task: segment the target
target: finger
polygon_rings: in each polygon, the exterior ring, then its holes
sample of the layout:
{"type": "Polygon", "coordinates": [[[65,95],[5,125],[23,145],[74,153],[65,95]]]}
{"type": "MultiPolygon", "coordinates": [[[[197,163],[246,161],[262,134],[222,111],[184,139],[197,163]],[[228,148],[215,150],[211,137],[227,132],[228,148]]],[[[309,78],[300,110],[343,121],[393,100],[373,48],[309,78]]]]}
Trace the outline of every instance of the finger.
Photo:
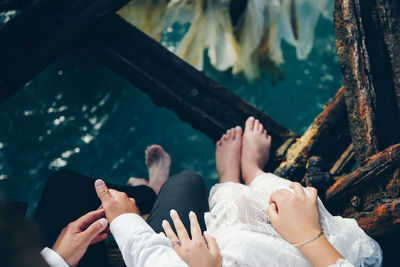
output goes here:
{"type": "Polygon", "coordinates": [[[80,230],[83,231],[87,229],[89,225],[90,225],[97,220],[105,217],[105,213],[104,209],[100,209],[93,211],[86,214],[81,217],[75,221],[80,230]]]}
{"type": "Polygon", "coordinates": [[[293,189],[295,194],[296,195],[305,197],[304,189],[303,188],[300,183],[296,182],[293,182],[289,187],[293,189]]]}
{"type": "Polygon", "coordinates": [[[95,187],[98,198],[101,200],[102,204],[103,204],[106,202],[111,200],[112,198],[112,197],[108,189],[103,180],[99,179],[98,178],[95,182],[95,187]]]}
{"type": "Polygon", "coordinates": [[[204,237],[207,243],[209,251],[210,251],[212,255],[218,255],[220,254],[220,250],[215,238],[207,233],[205,231],[204,236],[204,237]]]}
{"type": "Polygon", "coordinates": [[[106,239],[107,239],[108,235],[108,233],[103,233],[105,232],[101,233],[98,235],[91,241],[90,245],[92,245],[102,241],[106,239]]]}
{"type": "Polygon", "coordinates": [[[276,203],[272,202],[274,203],[271,203],[267,209],[267,213],[269,220],[270,218],[271,223],[273,223],[277,221],[279,217],[278,212],[278,208],[276,204],[276,203]]]}
{"type": "Polygon", "coordinates": [[[168,221],[167,220],[163,220],[162,225],[163,228],[167,237],[171,242],[172,243],[178,240],[179,240],[175,233],[172,229],[168,221]]]}
{"type": "Polygon", "coordinates": [[[318,190],[316,188],[312,187],[306,187],[306,188],[309,193],[309,198],[313,200],[314,201],[316,201],[318,197],[318,190]]]}
{"type": "Polygon", "coordinates": [[[85,239],[89,240],[89,244],[90,243],[101,233],[105,230],[108,225],[108,223],[107,219],[103,218],[101,218],[93,223],[83,232],[82,233],[85,237],[85,239]]]}
{"type": "Polygon", "coordinates": [[[293,193],[286,189],[281,189],[272,193],[270,197],[269,204],[274,203],[272,202],[279,203],[285,200],[288,195],[293,193]]]}
{"type": "Polygon", "coordinates": [[[186,242],[190,240],[186,229],[181,220],[178,214],[175,210],[172,209],[170,212],[170,215],[173,221],[177,234],[179,238],[182,243],[186,242]]]}
{"type": "Polygon", "coordinates": [[[191,232],[192,240],[200,240],[202,241],[203,239],[200,227],[196,214],[192,211],[190,211],[189,216],[190,224],[190,228],[191,232]]]}
{"type": "Polygon", "coordinates": [[[164,232],[160,232],[160,235],[164,236],[165,238],[166,236],[164,232]]]}

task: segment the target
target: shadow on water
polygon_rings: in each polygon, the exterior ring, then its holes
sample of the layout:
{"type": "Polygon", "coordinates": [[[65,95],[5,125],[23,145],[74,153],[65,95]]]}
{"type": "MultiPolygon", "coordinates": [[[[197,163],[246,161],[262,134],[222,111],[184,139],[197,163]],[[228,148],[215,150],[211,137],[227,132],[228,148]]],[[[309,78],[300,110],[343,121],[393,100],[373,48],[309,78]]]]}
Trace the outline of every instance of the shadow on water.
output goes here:
{"type": "MultiPolygon", "coordinates": [[[[207,137],[179,120],[175,114],[164,108],[155,107],[150,98],[125,80],[80,51],[71,51],[49,67],[11,97],[0,105],[0,188],[9,200],[27,201],[29,205],[28,214],[32,214],[39,198],[47,178],[51,172],[63,167],[119,184],[124,184],[130,176],[147,177],[144,161],[144,151],[147,146],[154,143],[160,144],[172,155],[172,174],[185,169],[193,169],[202,173],[209,188],[217,181],[213,145],[207,137]]],[[[229,72],[220,73],[213,69],[206,62],[205,73],[253,104],[279,122],[301,134],[320,111],[327,100],[332,97],[341,84],[341,77],[337,62],[332,23],[321,18],[317,28],[314,48],[307,61],[296,60],[294,49],[284,43],[285,63],[282,67],[287,79],[272,84],[268,78],[251,84],[241,79],[233,77],[229,72]]]]}

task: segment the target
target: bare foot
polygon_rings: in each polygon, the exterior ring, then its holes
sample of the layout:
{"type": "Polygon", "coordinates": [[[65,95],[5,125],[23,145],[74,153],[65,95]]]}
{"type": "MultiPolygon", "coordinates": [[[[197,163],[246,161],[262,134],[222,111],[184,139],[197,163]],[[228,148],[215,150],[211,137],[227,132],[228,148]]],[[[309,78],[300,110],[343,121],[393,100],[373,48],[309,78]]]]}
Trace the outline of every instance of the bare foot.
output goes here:
{"type": "Polygon", "coordinates": [[[129,178],[129,179],[127,183],[127,185],[131,186],[148,185],[148,180],[147,180],[143,178],[140,178],[133,177],[129,178]]]}
{"type": "Polygon", "coordinates": [[[269,159],[270,148],[271,144],[271,136],[269,136],[261,123],[253,117],[249,117],[246,122],[245,129],[243,136],[242,153],[241,164],[243,179],[246,185],[250,184],[254,178],[263,173],[263,169],[269,159]]]}
{"type": "Polygon", "coordinates": [[[161,187],[168,178],[170,169],[171,161],[170,155],[166,152],[164,150],[161,146],[157,145],[153,145],[146,148],[145,154],[145,162],[148,169],[149,179],[148,186],[152,188],[158,196],[161,187]]]}
{"type": "Polygon", "coordinates": [[[233,182],[240,183],[240,160],[241,156],[242,136],[242,128],[238,126],[227,131],[216,144],[216,163],[219,179],[221,183],[226,182],[233,182]]]}

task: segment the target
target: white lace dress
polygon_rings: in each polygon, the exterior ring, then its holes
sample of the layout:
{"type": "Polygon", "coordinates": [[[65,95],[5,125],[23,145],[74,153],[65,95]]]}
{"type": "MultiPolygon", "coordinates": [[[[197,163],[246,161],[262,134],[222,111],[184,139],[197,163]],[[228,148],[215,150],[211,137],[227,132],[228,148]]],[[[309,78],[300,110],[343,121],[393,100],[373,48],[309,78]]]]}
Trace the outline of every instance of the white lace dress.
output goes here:
{"type": "MultiPolygon", "coordinates": [[[[215,185],[211,190],[209,200],[210,212],[204,214],[208,232],[215,237],[220,248],[224,266],[312,266],[299,250],[281,238],[271,225],[267,215],[268,204],[271,193],[279,189],[285,188],[289,189],[290,181],[269,173],[258,177],[248,186],[236,183],[224,183],[215,185]]],[[[382,266],[382,252],[377,242],[365,234],[354,219],[345,219],[339,216],[332,216],[318,198],[321,225],[325,236],[346,260],[339,260],[334,266],[382,266]]]]}

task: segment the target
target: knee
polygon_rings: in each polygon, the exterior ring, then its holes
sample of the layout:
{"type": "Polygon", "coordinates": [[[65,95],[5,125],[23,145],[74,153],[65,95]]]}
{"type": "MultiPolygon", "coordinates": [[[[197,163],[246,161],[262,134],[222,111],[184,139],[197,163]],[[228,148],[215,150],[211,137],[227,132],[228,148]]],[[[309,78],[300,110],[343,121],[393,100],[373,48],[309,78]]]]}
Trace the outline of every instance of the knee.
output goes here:
{"type": "Polygon", "coordinates": [[[189,184],[197,186],[205,186],[204,180],[202,176],[198,173],[192,170],[185,170],[176,175],[181,181],[179,182],[182,183],[189,184]]]}

